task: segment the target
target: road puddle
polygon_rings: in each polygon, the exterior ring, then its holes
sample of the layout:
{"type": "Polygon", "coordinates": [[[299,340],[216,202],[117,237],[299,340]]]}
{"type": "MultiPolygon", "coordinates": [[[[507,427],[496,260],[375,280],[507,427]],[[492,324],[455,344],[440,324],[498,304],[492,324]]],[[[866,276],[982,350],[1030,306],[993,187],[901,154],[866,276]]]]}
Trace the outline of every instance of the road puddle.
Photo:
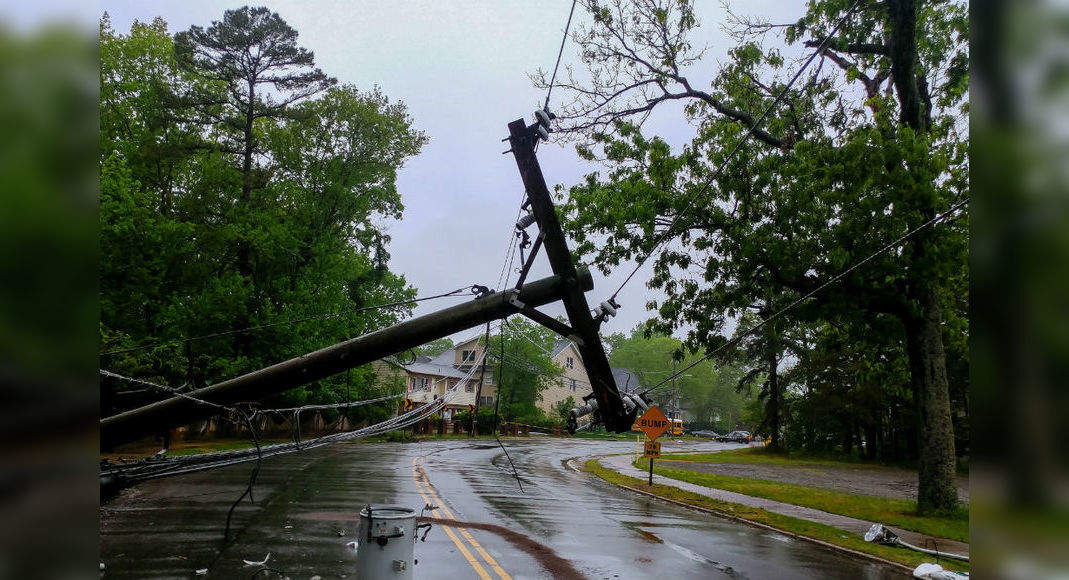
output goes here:
{"type": "Polygon", "coordinates": [[[627,527],[651,543],[663,544],[688,559],[701,564],[710,566],[722,572],[732,578],[746,578],[730,566],[718,562],[685,547],[667,540],[647,530],[642,527],[653,527],[657,525],[637,522],[621,522],[627,527]]]}

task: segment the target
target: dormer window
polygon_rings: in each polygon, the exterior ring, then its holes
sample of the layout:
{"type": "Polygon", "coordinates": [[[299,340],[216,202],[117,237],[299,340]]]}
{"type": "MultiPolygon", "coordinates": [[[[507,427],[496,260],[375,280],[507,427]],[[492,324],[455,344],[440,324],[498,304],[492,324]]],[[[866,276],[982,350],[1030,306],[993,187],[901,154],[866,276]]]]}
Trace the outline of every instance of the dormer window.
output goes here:
{"type": "Polygon", "coordinates": [[[571,357],[567,357],[566,360],[566,368],[569,369],[574,369],[574,359],[571,357]]]}

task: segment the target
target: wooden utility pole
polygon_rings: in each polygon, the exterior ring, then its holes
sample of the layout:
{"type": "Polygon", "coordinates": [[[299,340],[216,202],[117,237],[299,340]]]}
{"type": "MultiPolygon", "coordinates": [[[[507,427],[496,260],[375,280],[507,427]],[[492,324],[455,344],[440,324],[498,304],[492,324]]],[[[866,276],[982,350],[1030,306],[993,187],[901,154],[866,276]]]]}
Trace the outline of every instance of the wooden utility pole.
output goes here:
{"type": "MultiPolygon", "coordinates": [[[[527,126],[524,120],[520,119],[509,124],[509,141],[526,191],[531,209],[544,240],[543,244],[553,272],[564,280],[564,294],[562,298],[571,327],[562,329],[553,326],[549,328],[574,340],[586,368],[598,406],[598,411],[607,429],[618,432],[629,430],[634,418],[632,413],[628,413],[614,381],[598,330],[583,292],[576,282],[576,269],[533,147],[538,140],[537,125],[527,126]]],[[[521,312],[541,323],[544,315],[521,312]]]]}
{"type": "Polygon", "coordinates": [[[515,297],[512,291],[495,293],[433,313],[422,316],[300,356],[296,358],[188,393],[188,397],[176,396],[106,418],[100,421],[100,445],[105,449],[165,429],[218,413],[217,408],[197,403],[196,399],[227,405],[242,401],[253,401],[303,385],[420,345],[515,313],[514,298],[530,305],[542,305],[561,300],[566,292],[582,292],[593,288],[589,272],[582,270],[567,277],[558,275],[527,283],[515,297]]]}

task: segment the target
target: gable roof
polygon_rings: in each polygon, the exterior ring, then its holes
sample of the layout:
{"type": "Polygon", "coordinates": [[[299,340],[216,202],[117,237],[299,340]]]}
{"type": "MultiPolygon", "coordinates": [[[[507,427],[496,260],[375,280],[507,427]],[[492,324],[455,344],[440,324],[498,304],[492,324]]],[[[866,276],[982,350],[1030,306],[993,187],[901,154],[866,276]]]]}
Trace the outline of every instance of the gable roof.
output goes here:
{"type": "Polygon", "coordinates": [[[464,378],[467,373],[459,370],[453,366],[451,357],[447,364],[443,364],[435,359],[431,359],[427,357],[419,357],[414,363],[399,366],[408,372],[455,378],[464,378]]]}
{"type": "Polygon", "coordinates": [[[566,339],[562,339],[558,338],[554,343],[551,355],[551,358],[554,359],[565,350],[568,346],[572,345],[572,341],[566,339]]]}
{"type": "Polygon", "coordinates": [[[462,346],[465,346],[482,338],[483,338],[483,334],[479,334],[469,338],[465,340],[460,341],[456,343],[451,351],[453,351],[462,346]]]}

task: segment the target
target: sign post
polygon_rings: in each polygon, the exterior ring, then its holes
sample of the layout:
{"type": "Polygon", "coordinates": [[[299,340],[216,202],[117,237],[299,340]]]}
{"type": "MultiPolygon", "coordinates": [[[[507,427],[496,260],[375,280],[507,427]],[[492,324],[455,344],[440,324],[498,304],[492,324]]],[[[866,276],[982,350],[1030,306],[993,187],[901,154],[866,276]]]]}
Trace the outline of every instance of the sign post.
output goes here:
{"type": "Polygon", "coordinates": [[[649,485],[652,486],[653,464],[653,458],[660,458],[660,443],[655,440],[648,440],[644,442],[644,450],[643,457],[648,458],[650,463],[649,472],[649,485]]]}
{"type": "Polygon", "coordinates": [[[645,444],[644,455],[649,461],[649,484],[652,488],[653,482],[653,459],[660,456],[660,443],[655,440],[668,430],[670,422],[656,405],[649,407],[645,413],[640,417],[636,423],[639,429],[645,432],[648,438],[645,444]]]}

